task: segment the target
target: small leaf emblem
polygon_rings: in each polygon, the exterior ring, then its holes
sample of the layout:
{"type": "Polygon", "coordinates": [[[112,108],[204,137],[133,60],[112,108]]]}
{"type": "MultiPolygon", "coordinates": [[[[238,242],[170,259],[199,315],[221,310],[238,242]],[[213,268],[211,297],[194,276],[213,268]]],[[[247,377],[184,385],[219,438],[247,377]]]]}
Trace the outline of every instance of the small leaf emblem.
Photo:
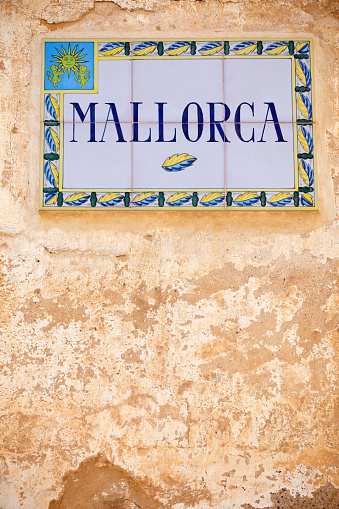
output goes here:
{"type": "Polygon", "coordinates": [[[247,55],[251,53],[257,48],[257,44],[255,42],[251,41],[245,41],[236,45],[232,50],[235,53],[239,55],[247,55]]]}
{"type": "Polygon", "coordinates": [[[137,56],[144,56],[148,55],[152,53],[156,50],[157,46],[157,42],[151,41],[146,41],[148,42],[143,42],[137,45],[133,50],[133,54],[137,56]]]}
{"type": "Polygon", "coordinates": [[[74,193],[76,194],[69,195],[64,201],[67,205],[78,206],[84,204],[89,198],[91,196],[85,193],[74,193]]]}
{"type": "Polygon", "coordinates": [[[300,160],[299,165],[299,172],[301,177],[305,184],[309,187],[313,185],[314,181],[314,175],[313,170],[312,170],[310,165],[305,162],[304,160],[300,160]]]}
{"type": "Polygon", "coordinates": [[[146,206],[154,202],[158,197],[158,195],[152,192],[143,192],[145,193],[138,194],[132,201],[135,205],[140,206],[146,206]]]}
{"type": "Polygon", "coordinates": [[[293,195],[289,193],[284,193],[282,192],[275,195],[268,200],[268,203],[272,206],[276,207],[277,206],[284,206],[290,203],[293,197],[293,195]]]}
{"type": "Polygon", "coordinates": [[[50,94],[47,94],[45,100],[46,107],[47,111],[52,117],[56,121],[59,117],[59,106],[58,102],[56,98],[50,94]]]}
{"type": "Polygon", "coordinates": [[[44,171],[46,178],[50,184],[54,187],[58,187],[58,171],[56,165],[49,160],[47,160],[44,166],[44,171]]]}
{"type": "Polygon", "coordinates": [[[305,63],[301,62],[299,59],[296,65],[296,69],[297,75],[300,80],[304,86],[309,87],[311,83],[311,76],[310,71],[305,63]]]}
{"type": "Polygon", "coordinates": [[[169,56],[177,56],[182,54],[186,52],[190,47],[190,43],[186,41],[180,41],[170,45],[165,51],[169,56]]]}
{"type": "Polygon", "coordinates": [[[307,42],[298,42],[296,45],[296,50],[298,53],[305,54],[309,53],[309,43],[307,42]]]}
{"type": "Polygon", "coordinates": [[[235,204],[239,206],[251,206],[256,203],[260,200],[260,196],[256,193],[252,192],[246,192],[246,193],[239,195],[234,201],[235,204]]]}
{"type": "Polygon", "coordinates": [[[167,200],[167,204],[171,206],[180,206],[186,203],[192,199],[192,197],[190,194],[183,192],[179,193],[176,193],[170,196],[167,200]]]}
{"type": "Polygon", "coordinates": [[[311,153],[313,150],[313,141],[311,136],[309,132],[302,126],[301,126],[298,131],[298,139],[302,147],[305,151],[306,152],[311,153]]]}
{"type": "Polygon", "coordinates": [[[110,206],[114,206],[119,203],[124,199],[123,195],[119,193],[107,193],[103,195],[98,199],[98,203],[103,206],[105,207],[110,206]]]}
{"type": "Polygon", "coordinates": [[[211,41],[199,49],[199,52],[203,55],[208,56],[213,55],[221,51],[223,47],[223,46],[222,42],[218,41],[211,41]]]}
{"type": "Polygon", "coordinates": [[[107,43],[99,49],[99,53],[104,56],[113,56],[121,53],[125,46],[125,42],[110,42],[108,43],[107,43]]]}
{"type": "Polygon", "coordinates": [[[183,154],[175,154],[171,156],[166,159],[162,166],[162,168],[169,172],[177,172],[189,167],[196,161],[195,157],[186,153],[181,153],[183,154]]]}
{"type": "Polygon", "coordinates": [[[214,192],[216,193],[211,193],[204,195],[202,199],[200,201],[201,204],[205,206],[214,206],[220,204],[224,199],[225,195],[222,193],[214,192]]]}
{"type": "Polygon", "coordinates": [[[301,203],[303,206],[307,206],[309,207],[313,206],[313,199],[311,194],[307,193],[308,194],[303,194],[301,197],[301,203]]]}
{"type": "Polygon", "coordinates": [[[268,45],[265,50],[266,53],[273,55],[278,55],[280,54],[288,48],[288,42],[284,41],[278,41],[268,45]]]}
{"type": "Polygon", "coordinates": [[[57,201],[57,194],[55,193],[46,193],[45,198],[45,205],[55,205],[57,201]]]}
{"type": "Polygon", "coordinates": [[[312,117],[312,106],[310,101],[307,96],[301,93],[299,93],[297,99],[297,105],[298,103],[299,110],[303,116],[307,119],[311,119],[312,117]]]}
{"type": "Polygon", "coordinates": [[[45,138],[49,147],[52,151],[53,152],[58,152],[59,148],[60,145],[58,136],[55,130],[54,130],[50,127],[46,129],[45,138]]]}

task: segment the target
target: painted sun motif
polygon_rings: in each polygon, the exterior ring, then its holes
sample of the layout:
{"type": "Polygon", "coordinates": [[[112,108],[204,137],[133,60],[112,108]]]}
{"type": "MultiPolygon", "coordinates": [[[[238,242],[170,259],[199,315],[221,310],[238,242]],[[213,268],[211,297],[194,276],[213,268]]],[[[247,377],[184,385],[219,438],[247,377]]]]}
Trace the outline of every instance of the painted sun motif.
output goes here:
{"type": "Polygon", "coordinates": [[[68,74],[68,79],[72,70],[76,75],[79,71],[79,65],[89,61],[83,60],[83,58],[88,54],[82,54],[83,48],[76,53],[78,45],[74,46],[73,50],[71,49],[71,45],[69,42],[67,53],[63,46],[61,46],[62,52],[57,48],[55,48],[59,55],[52,55],[52,57],[56,59],[52,61],[58,65],[58,72],[64,73],[66,70],[68,74]]]}

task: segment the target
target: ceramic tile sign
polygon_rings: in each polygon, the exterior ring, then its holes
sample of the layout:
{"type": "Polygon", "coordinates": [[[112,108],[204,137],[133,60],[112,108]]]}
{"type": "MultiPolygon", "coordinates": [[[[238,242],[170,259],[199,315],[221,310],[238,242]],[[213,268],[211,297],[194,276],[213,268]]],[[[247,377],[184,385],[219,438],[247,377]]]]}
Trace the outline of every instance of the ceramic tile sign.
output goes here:
{"type": "Polygon", "coordinates": [[[195,40],[55,40],[43,40],[43,57],[41,119],[41,176],[40,209],[122,210],[131,209],[169,210],[173,209],[210,210],[308,210],[317,208],[316,178],[314,151],[314,119],[312,109],[312,40],[195,40]]]}

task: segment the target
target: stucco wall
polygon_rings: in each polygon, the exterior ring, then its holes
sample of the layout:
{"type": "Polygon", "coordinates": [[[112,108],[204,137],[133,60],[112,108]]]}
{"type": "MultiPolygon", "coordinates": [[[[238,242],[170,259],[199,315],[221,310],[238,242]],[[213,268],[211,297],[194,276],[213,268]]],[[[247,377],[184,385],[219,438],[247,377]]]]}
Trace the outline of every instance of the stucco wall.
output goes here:
{"type": "Polygon", "coordinates": [[[335,424],[335,360],[338,318],[338,128],[339,68],[338,47],[339,5],[337,0],[218,1],[92,0],[1,0],[0,71],[1,124],[0,147],[0,330],[0,404],[1,410],[0,509],[84,509],[221,508],[339,508],[335,424]],[[235,37],[314,38],[319,212],[151,212],[135,211],[91,213],[38,212],[39,132],[41,39],[45,37],[235,37]]]}

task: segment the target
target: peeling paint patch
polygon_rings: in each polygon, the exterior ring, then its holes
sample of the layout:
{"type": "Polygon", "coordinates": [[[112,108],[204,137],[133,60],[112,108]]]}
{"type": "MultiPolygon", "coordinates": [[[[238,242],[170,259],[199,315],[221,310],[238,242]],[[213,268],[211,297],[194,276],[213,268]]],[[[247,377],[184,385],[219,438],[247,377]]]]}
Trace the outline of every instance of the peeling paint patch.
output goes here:
{"type": "Polygon", "coordinates": [[[147,509],[159,509],[164,506],[156,499],[160,492],[151,486],[149,482],[137,479],[134,475],[111,463],[102,456],[96,456],[88,459],[81,463],[77,470],[71,471],[64,476],[63,481],[64,489],[58,499],[50,502],[49,509],[132,509],[136,508],[147,509]]]}
{"type": "Polygon", "coordinates": [[[272,504],[268,506],[245,504],[241,506],[244,509],[254,509],[259,507],[262,509],[338,509],[339,505],[339,489],[336,489],[331,483],[327,483],[318,489],[310,496],[302,496],[299,494],[293,497],[289,491],[283,488],[279,492],[271,494],[271,500],[272,504]]]}

